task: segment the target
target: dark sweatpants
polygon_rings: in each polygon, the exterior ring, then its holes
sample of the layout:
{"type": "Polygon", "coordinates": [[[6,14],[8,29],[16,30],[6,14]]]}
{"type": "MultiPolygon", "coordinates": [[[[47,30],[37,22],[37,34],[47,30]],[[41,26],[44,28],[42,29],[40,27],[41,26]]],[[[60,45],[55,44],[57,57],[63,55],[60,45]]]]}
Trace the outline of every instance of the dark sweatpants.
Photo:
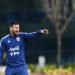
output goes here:
{"type": "Polygon", "coordinates": [[[6,66],[5,75],[28,75],[27,68],[27,66],[25,65],[21,65],[23,66],[13,67],[15,68],[7,67],[6,66]]]}

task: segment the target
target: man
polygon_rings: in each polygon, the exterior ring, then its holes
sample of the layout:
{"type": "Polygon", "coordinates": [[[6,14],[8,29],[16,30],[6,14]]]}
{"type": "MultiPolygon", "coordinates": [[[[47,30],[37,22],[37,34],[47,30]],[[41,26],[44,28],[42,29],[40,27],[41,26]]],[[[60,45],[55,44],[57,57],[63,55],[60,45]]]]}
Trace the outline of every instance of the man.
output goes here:
{"type": "Polygon", "coordinates": [[[18,22],[14,21],[12,22],[11,22],[9,27],[10,33],[1,39],[0,46],[0,63],[2,63],[3,59],[3,54],[5,50],[7,55],[6,64],[7,66],[5,71],[5,75],[28,75],[26,63],[24,57],[25,45],[24,47],[25,40],[23,39],[27,39],[30,38],[28,39],[37,38],[44,34],[48,35],[48,30],[46,29],[40,30],[36,32],[28,33],[22,32],[18,32],[20,31],[20,27],[18,22]]]}

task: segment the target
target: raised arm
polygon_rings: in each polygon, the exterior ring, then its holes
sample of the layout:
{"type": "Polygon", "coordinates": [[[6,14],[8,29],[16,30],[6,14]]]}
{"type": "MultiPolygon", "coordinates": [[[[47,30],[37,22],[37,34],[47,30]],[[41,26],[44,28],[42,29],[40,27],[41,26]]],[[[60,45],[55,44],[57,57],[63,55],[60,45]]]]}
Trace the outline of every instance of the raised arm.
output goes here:
{"type": "Polygon", "coordinates": [[[36,32],[26,33],[20,33],[23,38],[28,38],[33,39],[34,38],[38,38],[43,35],[48,35],[48,29],[42,29],[44,30],[40,30],[36,32]]]}

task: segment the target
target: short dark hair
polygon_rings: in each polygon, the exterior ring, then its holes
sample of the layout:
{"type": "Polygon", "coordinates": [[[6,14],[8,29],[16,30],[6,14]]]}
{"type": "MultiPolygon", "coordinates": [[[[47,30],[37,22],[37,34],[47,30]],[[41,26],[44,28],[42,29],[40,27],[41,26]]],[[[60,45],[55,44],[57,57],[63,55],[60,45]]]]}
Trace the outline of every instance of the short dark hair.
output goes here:
{"type": "Polygon", "coordinates": [[[11,27],[15,24],[16,25],[20,23],[17,21],[12,21],[9,23],[9,27],[11,27]]]}

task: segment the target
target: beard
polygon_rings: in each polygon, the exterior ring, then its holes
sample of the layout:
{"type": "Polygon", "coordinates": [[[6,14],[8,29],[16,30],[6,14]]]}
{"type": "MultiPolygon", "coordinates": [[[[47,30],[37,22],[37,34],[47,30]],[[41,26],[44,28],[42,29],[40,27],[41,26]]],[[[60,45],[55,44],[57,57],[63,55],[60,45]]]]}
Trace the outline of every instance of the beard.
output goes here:
{"type": "Polygon", "coordinates": [[[13,36],[17,36],[19,32],[20,31],[13,31],[12,34],[13,36]]]}

